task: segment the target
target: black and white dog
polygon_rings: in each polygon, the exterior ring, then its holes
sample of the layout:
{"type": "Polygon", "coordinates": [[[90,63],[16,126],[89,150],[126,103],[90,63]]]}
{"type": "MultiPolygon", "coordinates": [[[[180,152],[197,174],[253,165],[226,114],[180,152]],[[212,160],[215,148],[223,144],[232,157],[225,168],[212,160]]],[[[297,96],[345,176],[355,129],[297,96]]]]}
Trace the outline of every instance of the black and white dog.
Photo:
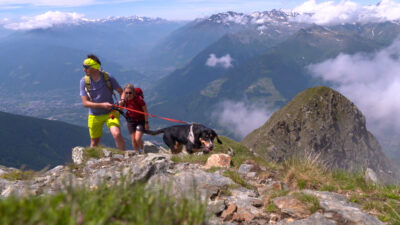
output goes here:
{"type": "Polygon", "coordinates": [[[170,148],[173,154],[176,154],[182,151],[183,144],[184,146],[185,144],[187,152],[191,154],[194,152],[202,150],[204,153],[208,153],[212,150],[214,146],[213,142],[216,137],[218,142],[218,143],[222,144],[216,132],[212,129],[200,124],[190,124],[186,125],[180,125],[168,127],[153,131],[149,130],[145,130],[144,133],[151,135],[157,135],[163,133],[163,140],[166,145],[170,148]]]}

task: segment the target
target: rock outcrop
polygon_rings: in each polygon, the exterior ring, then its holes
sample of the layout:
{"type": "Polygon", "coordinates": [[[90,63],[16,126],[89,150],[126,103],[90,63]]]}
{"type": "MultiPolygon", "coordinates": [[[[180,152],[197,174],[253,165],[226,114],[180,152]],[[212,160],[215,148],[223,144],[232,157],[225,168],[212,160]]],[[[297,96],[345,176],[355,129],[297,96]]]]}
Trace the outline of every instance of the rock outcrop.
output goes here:
{"type": "Polygon", "coordinates": [[[379,182],[384,183],[400,183],[400,178],[399,171],[390,160],[385,157],[377,140],[366,128],[366,119],[354,104],[338,92],[327,87],[314,87],[306,90],[297,95],[294,99],[281,109],[273,114],[271,118],[261,127],[257,129],[244,138],[242,143],[257,153],[278,162],[300,155],[318,157],[321,162],[330,168],[338,168],[353,172],[360,172],[370,167],[378,176],[379,182]]]}

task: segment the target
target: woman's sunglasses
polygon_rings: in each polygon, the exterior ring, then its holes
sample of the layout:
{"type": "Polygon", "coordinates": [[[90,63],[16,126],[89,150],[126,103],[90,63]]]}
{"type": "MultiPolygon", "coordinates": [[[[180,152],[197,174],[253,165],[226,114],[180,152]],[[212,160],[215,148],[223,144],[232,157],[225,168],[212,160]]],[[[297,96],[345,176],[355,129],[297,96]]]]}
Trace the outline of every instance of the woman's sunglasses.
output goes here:
{"type": "Polygon", "coordinates": [[[83,68],[86,69],[92,68],[91,67],[87,65],[83,65],[83,68]]]}
{"type": "Polygon", "coordinates": [[[133,94],[133,92],[125,92],[125,94],[133,94]]]}

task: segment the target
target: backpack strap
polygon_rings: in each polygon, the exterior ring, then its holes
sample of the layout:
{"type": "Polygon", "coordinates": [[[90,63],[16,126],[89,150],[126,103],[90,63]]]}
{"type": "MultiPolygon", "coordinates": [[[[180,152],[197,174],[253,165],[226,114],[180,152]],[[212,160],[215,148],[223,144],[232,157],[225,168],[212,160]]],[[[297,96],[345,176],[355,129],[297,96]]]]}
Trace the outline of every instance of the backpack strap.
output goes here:
{"type": "Polygon", "coordinates": [[[110,78],[108,73],[104,71],[101,71],[105,80],[107,86],[111,92],[116,101],[118,102],[118,100],[117,96],[116,96],[113,88],[112,85],[110,78]]]}
{"type": "Polygon", "coordinates": [[[111,81],[108,73],[103,71],[102,74],[103,72],[103,76],[105,80],[106,84],[110,91],[114,94],[113,91],[113,89],[111,81]]]}
{"type": "Polygon", "coordinates": [[[90,77],[87,75],[84,76],[85,86],[85,91],[90,101],[92,100],[91,95],[90,97],[91,84],[90,86],[91,81],[90,77]]]}
{"type": "MultiPolygon", "coordinates": [[[[109,90],[110,90],[112,94],[116,99],[116,96],[113,90],[112,84],[108,73],[103,71],[99,71],[103,74],[103,77],[109,90]]],[[[91,95],[90,97],[91,85],[91,80],[89,76],[87,75],[84,76],[85,86],[85,91],[87,95],[88,96],[90,101],[92,100],[91,95]]]]}

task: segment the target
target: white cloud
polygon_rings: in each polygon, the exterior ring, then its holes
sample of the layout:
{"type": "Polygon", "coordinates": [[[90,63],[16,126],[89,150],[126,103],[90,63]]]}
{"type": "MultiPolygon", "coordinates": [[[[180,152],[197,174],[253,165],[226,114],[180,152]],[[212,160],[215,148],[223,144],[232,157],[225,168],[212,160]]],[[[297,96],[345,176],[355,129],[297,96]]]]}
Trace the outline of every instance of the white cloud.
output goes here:
{"type": "Polygon", "coordinates": [[[313,76],[319,77],[334,84],[336,89],[355,103],[365,116],[370,129],[378,134],[388,130],[393,131],[400,132],[400,38],[392,43],[392,45],[373,54],[360,53],[352,55],[341,54],[334,59],[330,59],[318,64],[308,66],[309,70],[312,72],[313,76]]]}
{"type": "Polygon", "coordinates": [[[7,18],[2,18],[0,21],[0,25],[3,24],[10,22],[9,21],[9,19],[7,18]]]}
{"type": "Polygon", "coordinates": [[[272,114],[272,113],[267,106],[252,104],[245,102],[241,102],[225,101],[217,105],[219,106],[217,108],[212,114],[212,115],[220,125],[234,132],[235,136],[239,138],[242,138],[257,128],[262,126],[269,118],[272,114]]]}
{"type": "Polygon", "coordinates": [[[227,68],[232,67],[232,63],[233,59],[230,55],[231,54],[228,54],[219,58],[214,54],[210,54],[210,55],[205,64],[210,67],[214,67],[219,65],[225,68],[227,68]]]}
{"type": "Polygon", "coordinates": [[[61,6],[65,7],[78,6],[93,4],[96,0],[82,0],[78,1],[70,0],[3,0],[1,1],[0,2],[0,8],[7,7],[20,7],[28,5],[39,6],[61,6]]]}
{"type": "Polygon", "coordinates": [[[12,22],[5,25],[4,27],[8,29],[17,30],[25,30],[43,28],[49,28],[55,25],[62,24],[75,24],[86,20],[82,14],[72,13],[67,13],[56,11],[50,11],[43,14],[37,16],[31,17],[22,17],[20,22],[12,22]]]}
{"type": "Polygon", "coordinates": [[[31,5],[32,6],[50,6],[69,7],[84,6],[88,5],[103,4],[110,4],[126,2],[133,2],[138,0],[78,0],[80,1],[74,0],[1,0],[0,3],[0,8],[6,7],[23,6],[31,5]]]}
{"type": "Polygon", "coordinates": [[[358,22],[362,23],[369,22],[381,22],[389,20],[395,20],[400,19],[400,3],[398,3],[393,0],[382,0],[379,4],[367,6],[363,6],[351,1],[341,1],[337,4],[333,1],[329,1],[318,3],[314,0],[308,0],[299,6],[293,9],[293,11],[302,14],[293,18],[293,20],[300,22],[314,23],[322,25],[329,25],[345,23],[353,23],[358,22]]]}

